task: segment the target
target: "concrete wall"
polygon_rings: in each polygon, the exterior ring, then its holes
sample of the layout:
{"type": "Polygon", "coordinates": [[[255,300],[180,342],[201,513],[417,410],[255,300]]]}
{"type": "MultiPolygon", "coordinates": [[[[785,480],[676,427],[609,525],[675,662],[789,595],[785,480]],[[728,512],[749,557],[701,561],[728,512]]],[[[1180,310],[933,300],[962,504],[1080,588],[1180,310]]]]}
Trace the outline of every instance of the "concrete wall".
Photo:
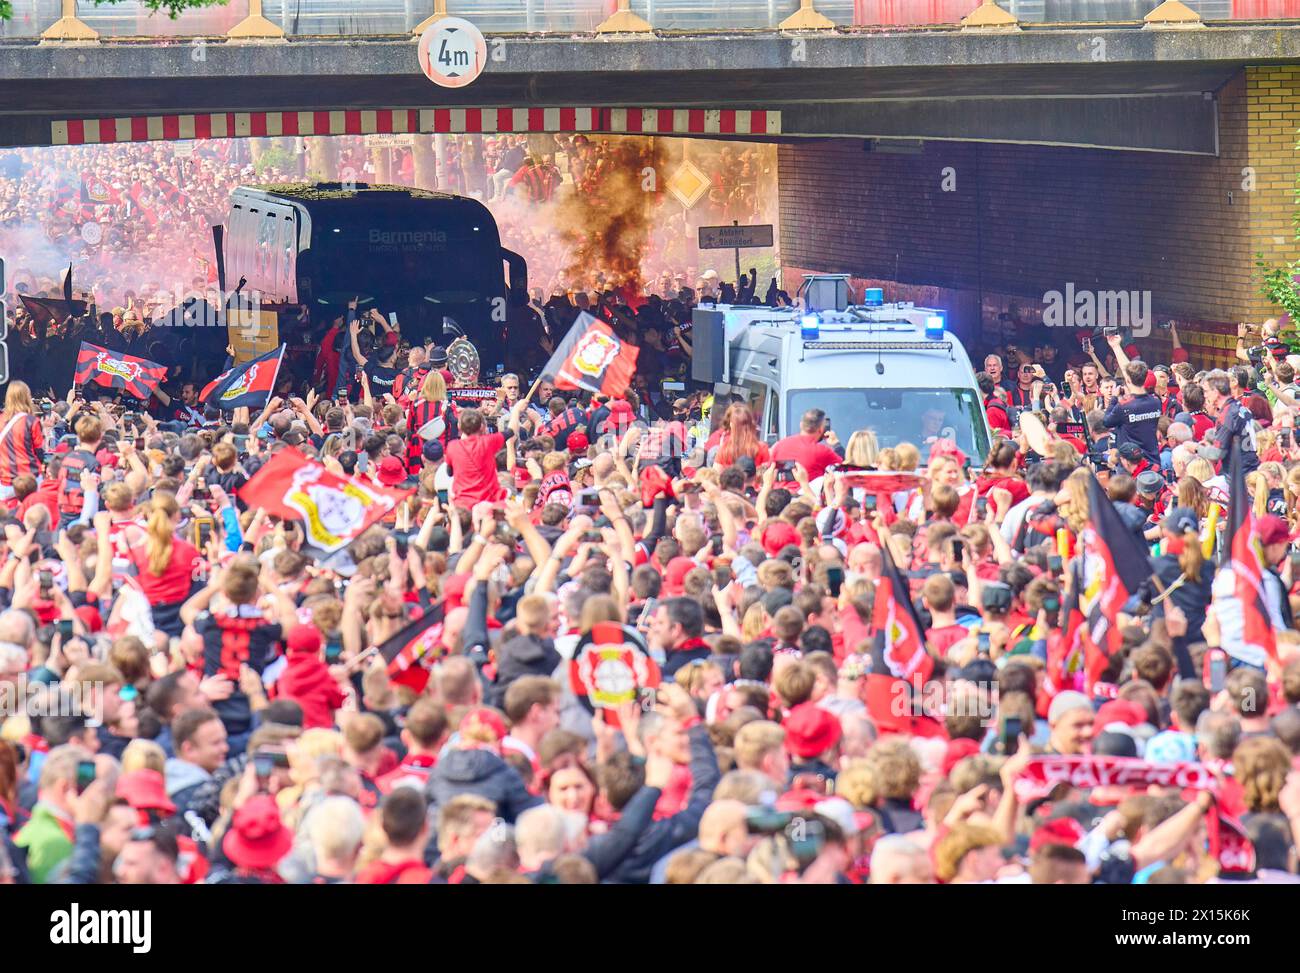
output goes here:
{"type": "Polygon", "coordinates": [[[1253,278],[1256,252],[1264,251],[1272,261],[1294,257],[1295,130],[1300,122],[1300,68],[1274,66],[1244,69],[1220,93],[1219,157],[931,141],[915,156],[864,152],[860,140],[782,146],[779,151],[782,262],[786,270],[837,272],[885,284],[888,297],[946,303],[959,330],[967,337],[982,329],[993,340],[1003,310],[1024,322],[1038,321],[1045,292],[1073,283],[1077,289],[1150,291],[1154,318],[1175,319],[1195,361],[1221,359],[1237,321],[1263,318],[1269,311],[1253,278]]]}

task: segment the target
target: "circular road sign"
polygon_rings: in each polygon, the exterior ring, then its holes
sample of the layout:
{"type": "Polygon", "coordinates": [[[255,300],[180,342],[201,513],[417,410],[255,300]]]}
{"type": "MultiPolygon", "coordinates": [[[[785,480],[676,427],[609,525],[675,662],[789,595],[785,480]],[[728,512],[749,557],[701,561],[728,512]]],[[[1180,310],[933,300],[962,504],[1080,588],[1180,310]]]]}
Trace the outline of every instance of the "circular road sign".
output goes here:
{"type": "Polygon", "coordinates": [[[456,88],[468,85],[481,74],[487,58],[486,42],[480,30],[470,22],[461,18],[446,17],[437,21],[421,34],[418,45],[418,58],[421,69],[428,79],[443,87],[456,88]]]}

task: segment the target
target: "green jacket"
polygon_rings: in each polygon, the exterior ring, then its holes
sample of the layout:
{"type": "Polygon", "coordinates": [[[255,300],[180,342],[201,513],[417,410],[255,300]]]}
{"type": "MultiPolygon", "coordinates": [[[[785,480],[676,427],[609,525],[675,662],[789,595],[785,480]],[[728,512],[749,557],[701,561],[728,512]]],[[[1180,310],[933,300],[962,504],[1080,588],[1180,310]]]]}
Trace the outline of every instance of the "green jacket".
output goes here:
{"type": "Polygon", "coordinates": [[[45,884],[55,868],[71,855],[74,843],[69,837],[58,812],[47,803],[37,802],[33,809],[30,820],[14,837],[15,844],[26,850],[28,870],[34,884],[45,884]]]}

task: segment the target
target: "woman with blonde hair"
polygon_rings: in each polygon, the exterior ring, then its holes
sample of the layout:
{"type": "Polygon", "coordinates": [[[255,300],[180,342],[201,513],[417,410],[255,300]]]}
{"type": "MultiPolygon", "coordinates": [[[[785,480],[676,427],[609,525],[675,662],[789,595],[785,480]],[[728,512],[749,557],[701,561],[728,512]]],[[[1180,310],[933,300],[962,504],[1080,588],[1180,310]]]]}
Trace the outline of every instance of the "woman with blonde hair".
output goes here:
{"type": "Polygon", "coordinates": [[[8,384],[3,412],[0,416],[0,500],[10,500],[14,497],[13,480],[22,475],[39,476],[42,470],[44,441],[42,427],[27,383],[14,379],[8,384]]]}
{"type": "Polygon", "coordinates": [[[127,745],[123,752],[121,760],[121,770],[123,774],[141,770],[151,770],[163,774],[167,757],[162,747],[152,740],[142,739],[133,739],[127,745]]]}
{"type": "Polygon", "coordinates": [[[458,435],[458,417],[456,408],[448,398],[445,378],[440,370],[432,370],[427,374],[421,387],[418,399],[412,402],[406,416],[408,443],[407,466],[413,473],[422,469],[423,451],[426,442],[438,441],[444,446],[458,435]],[[439,420],[442,426],[441,431],[436,427],[439,420]],[[421,430],[425,430],[426,436],[420,436],[421,430]]]}
{"type": "Polygon", "coordinates": [[[874,469],[876,465],[880,451],[876,435],[871,430],[857,430],[850,437],[844,451],[844,466],[862,469],[874,469]]]}
{"type": "Polygon", "coordinates": [[[190,596],[202,586],[197,567],[203,559],[196,546],[175,534],[181,518],[181,510],[173,493],[159,492],[145,507],[146,525],[143,530],[131,523],[125,526],[117,537],[127,545],[127,556],[136,568],[136,578],[141,590],[150,603],[155,626],[171,636],[180,637],[185,626],[180,616],[180,608],[190,596]]]}

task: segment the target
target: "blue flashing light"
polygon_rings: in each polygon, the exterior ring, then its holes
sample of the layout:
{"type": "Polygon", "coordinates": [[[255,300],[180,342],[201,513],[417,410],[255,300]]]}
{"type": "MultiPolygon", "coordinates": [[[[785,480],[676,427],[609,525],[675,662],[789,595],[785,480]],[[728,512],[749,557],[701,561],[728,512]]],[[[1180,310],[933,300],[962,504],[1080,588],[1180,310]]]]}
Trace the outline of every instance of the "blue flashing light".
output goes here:
{"type": "Polygon", "coordinates": [[[865,288],[863,296],[863,306],[875,307],[882,306],[884,302],[883,292],[883,288],[865,288]]]}
{"type": "Polygon", "coordinates": [[[814,314],[809,314],[801,318],[801,338],[806,341],[819,339],[819,328],[820,322],[818,316],[814,314]]]}
{"type": "Polygon", "coordinates": [[[936,340],[943,339],[945,332],[945,323],[943,315],[931,315],[926,318],[925,329],[925,334],[927,339],[936,340]]]}

